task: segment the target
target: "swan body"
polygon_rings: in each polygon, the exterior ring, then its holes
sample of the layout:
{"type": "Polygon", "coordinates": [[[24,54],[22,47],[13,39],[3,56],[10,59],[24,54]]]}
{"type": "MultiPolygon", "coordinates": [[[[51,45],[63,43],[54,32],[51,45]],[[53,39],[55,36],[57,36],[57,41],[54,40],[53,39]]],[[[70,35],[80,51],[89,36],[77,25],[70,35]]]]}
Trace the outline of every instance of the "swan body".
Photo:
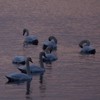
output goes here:
{"type": "Polygon", "coordinates": [[[27,71],[26,69],[27,73],[28,74],[20,73],[12,73],[8,75],[6,75],[6,79],[7,78],[9,82],[18,82],[27,81],[32,79],[32,76],[30,74],[30,69],[29,65],[30,67],[29,62],[33,62],[32,61],[30,57],[28,57],[27,56],[26,65],[27,71]]]}
{"type": "Polygon", "coordinates": [[[29,33],[28,29],[24,29],[23,31],[23,35],[27,34],[26,35],[23,45],[24,43],[24,46],[30,44],[34,45],[38,45],[38,41],[39,42],[37,37],[33,35],[29,35],[29,33]]]}
{"type": "Polygon", "coordinates": [[[31,80],[33,78],[28,75],[23,73],[12,73],[6,76],[6,77],[9,81],[10,82],[21,81],[19,82],[31,80]]]}
{"type": "Polygon", "coordinates": [[[44,41],[43,45],[43,49],[44,51],[47,47],[51,50],[49,51],[57,50],[57,39],[53,36],[51,36],[47,39],[49,40],[44,41]]]}
{"type": "Polygon", "coordinates": [[[81,48],[81,53],[84,54],[95,54],[96,52],[95,48],[94,48],[90,45],[90,41],[88,40],[84,40],[80,42],[79,45],[82,49],[81,48]]]}
{"type": "MultiPolygon", "coordinates": [[[[31,65],[30,68],[30,73],[33,74],[40,74],[45,72],[44,63],[43,65],[43,60],[42,56],[44,55],[41,51],[39,55],[40,61],[40,66],[35,65],[31,65]]],[[[24,66],[21,66],[17,68],[23,73],[26,73],[27,72],[26,69],[28,69],[24,66]]]]}
{"type": "Polygon", "coordinates": [[[30,35],[26,37],[25,36],[25,41],[24,42],[28,44],[37,45],[38,45],[38,40],[36,36],[30,35]]]}
{"type": "Polygon", "coordinates": [[[58,59],[57,56],[52,53],[47,54],[49,53],[46,54],[46,52],[44,57],[43,55],[43,61],[46,63],[51,62],[49,63],[56,61],[58,59]]]}
{"type": "MultiPolygon", "coordinates": [[[[30,68],[30,73],[33,74],[41,74],[45,72],[45,69],[35,65],[31,65],[30,68]]],[[[23,73],[26,73],[26,67],[25,66],[21,66],[17,68],[23,73]]]]}
{"type": "Polygon", "coordinates": [[[96,50],[91,46],[83,46],[82,50],[81,51],[82,54],[95,54],[96,52],[96,50]]]}
{"type": "Polygon", "coordinates": [[[12,61],[13,64],[20,65],[25,65],[27,58],[24,56],[15,56],[12,61]]]}

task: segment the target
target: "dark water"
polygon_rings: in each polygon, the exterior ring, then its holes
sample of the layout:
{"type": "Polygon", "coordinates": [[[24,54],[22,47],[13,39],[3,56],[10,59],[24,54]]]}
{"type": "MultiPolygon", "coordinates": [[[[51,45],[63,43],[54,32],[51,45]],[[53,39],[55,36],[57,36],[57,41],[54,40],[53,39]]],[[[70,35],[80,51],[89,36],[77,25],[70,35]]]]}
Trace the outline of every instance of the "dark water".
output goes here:
{"type": "Polygon", "coordinates": [[[0,3],[0,60],[0,96],[0,100],[100,100],[100,1],[98,0],[1,0],[0,3]],[[46,67],[46,72],[43,77],[43,83],[41,84],[38,76],[34,76],[30,84],[30,89],[31,93],[27,97],[26,92],[26,88],[27,84],[25,83],[17,85],[18,84],[6,84],[7,80],[4,75],[14,72],[19,72],[13,64],[12,66],[12,60],[14,56],[18,55],[22,55],[31,56],[35,64],[39,64],[38,55],[41,50],[43,41],[47,39],[51,35],[57,36],[58,42],[58,49],[57,53],[58,57],[58,61],[54,62],[51,67],[46,67]],[[31,47],[23,49],[22,45],[24,38],[22,35],[23,28],[27,28],[30,30],[30,34],[34,34],[38,37],[40,42],[38,47],[31,47]],[[84,39],[89,39],[92,45],[96,48],[97,52],[96,55],[79,55],[80,48],[78,47],[78,43],[84,39]]]}

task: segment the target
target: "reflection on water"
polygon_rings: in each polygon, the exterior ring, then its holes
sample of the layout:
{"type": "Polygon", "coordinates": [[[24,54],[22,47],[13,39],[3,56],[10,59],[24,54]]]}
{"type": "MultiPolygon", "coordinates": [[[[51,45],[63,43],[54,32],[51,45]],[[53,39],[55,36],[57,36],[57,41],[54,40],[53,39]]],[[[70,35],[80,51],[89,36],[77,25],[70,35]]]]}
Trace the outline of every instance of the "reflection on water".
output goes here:
{"type": "MultiPolygon", "coordinates": [[[[31,85],[31,81],[27,81],[26,84],[26,98],[30,100],[32,100],[32,95],[31,97],[32,92],[31,85]]],[[[39,88],[42,94],[44,94],[46,89],[45,84],[43,77],[44,74],[40,74],[42,75],[39,75],[39,81],[40,85],[39,88]]],[[[33,75],[33,77],[34,77],[34,76],[33,75]]]]}
{"type": "Polygon", "coordinates": [[[40,77],[40,89],[41,91],[45,91],[46,87],[45,89],[45,83],[43,78],[43,74],[41,74],[40,77]]]}
{"type": "Polygon", "coordinates": [[[26,86],[26,95],[29,95],[31,91],[30,92],[30,87],[31,81],[27,81],[26,86]]]}

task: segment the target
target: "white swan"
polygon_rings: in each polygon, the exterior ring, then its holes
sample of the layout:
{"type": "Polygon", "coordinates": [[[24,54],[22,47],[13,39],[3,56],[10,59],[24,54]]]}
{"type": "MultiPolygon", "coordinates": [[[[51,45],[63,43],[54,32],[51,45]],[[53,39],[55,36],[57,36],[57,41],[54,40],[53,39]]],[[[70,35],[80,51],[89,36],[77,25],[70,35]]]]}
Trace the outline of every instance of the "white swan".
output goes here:
{"type": "Polygon", "coordinates": [[[83,48],[84,44],[87,44],[85,45],[90,46],[90,41],[88,40],[83,40],[79,43],[79,47],[83,48]]]}
{"type": "Polygon", "coordinates": [[[26,63],[27,57],[23,56],[15,56],[12,61],[13,64],[20,65],[25,65],[26,63]]]}
{"type": "MultiPolygon", "coordinates": [[[[44,54],[43,52],[40,52],[39,57],[40,61],[38,62],[40,62],[40,66],[34,65],[30,65],[30,72],[33,74],[43,74],[45,71],[43,60],[43,58],[41,58],[45,55],[44,54]]],[[[26,73],[27,71],[26,70],[27,68],[23,66],[21,66],[17,68],[23,73],[26,73]]]]}
{"type": "Polygon", "coordinates": [[[57,41],[56,37],[53,36],[49,36],[48,40],[51,41],[53,39],[57,45],[57,41]]]}
{"type": "Polygon", "coordinates": [[[50,52],[54,51],[52,50],[57,50],[57,39],[53,36],[51,36],[47,39],[49,40],[44,41],[43,45],[42,49],[43,48],[44,51],[47,47],[50,49],[50,52]]]}
{"type": "Polygon", "coordinates": [[[20,73],[12,73],[8,75],[6,75],[6,79],[7,78],[9,82],[18,82],[27,81],[32,79],[32,77],[30,73],[30,67],[29,62],[32,62],[32,60],[29,56],[28,58],[27,56],[26,65],[27,71],[26,69],[27,73],[28,74],[20,73]]]}
{"type": "Polygon", "coordinates": [[[43,60],[43,62],[47,63],[51,63],[57,60],[58,59],[56,54],[54,52],[50,52],[49,48],[47,47],[44,53],[43,60]]]}
{"type": "Polygon", "coordinates": [[[96,52],[95,48],[94,48],[90,45],[90,41],[88,40],[84,40],[80,42],[79,45],[81,48],[82,48],[80,53],[85,54],[95,54],[96,52]]]}
{"type": "Polygon", "coordinates": [[[47,63],[48,64],[49,63],[50,64],[58,59],[56,55],[53,53],[46,53],[45,51],[43,58],[43,62],[47,63]]]}
{"type": "Polygon", "coordinates": [[[25,35],[26,36],[23,44],[25,46],[29,44],[36,45],[38,45],[39,42],[37,37],[33,35],[29,35],[29,30],[27,29],[23,29],[23,37],[25,35]]]}

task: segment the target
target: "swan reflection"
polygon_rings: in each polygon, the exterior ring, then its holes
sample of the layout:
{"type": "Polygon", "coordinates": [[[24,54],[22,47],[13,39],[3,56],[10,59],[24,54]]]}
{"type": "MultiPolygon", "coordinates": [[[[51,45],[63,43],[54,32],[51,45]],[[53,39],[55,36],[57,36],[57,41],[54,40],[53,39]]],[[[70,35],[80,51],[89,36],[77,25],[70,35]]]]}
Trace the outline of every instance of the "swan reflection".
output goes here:
{"type": "Polygon", "coordinates": [[[44,78],[44,74],[41,74],[40,77],[40,83],[39,90],[40,88],[41,97],[45,97],[46,88],[46,84],[44,78]]]}
{"type": "Polygon", "coordinates": [[[31,81],[30,80],[26,82],[26,95],[29,95],[31,93],[30,89],[31,81]]]}

